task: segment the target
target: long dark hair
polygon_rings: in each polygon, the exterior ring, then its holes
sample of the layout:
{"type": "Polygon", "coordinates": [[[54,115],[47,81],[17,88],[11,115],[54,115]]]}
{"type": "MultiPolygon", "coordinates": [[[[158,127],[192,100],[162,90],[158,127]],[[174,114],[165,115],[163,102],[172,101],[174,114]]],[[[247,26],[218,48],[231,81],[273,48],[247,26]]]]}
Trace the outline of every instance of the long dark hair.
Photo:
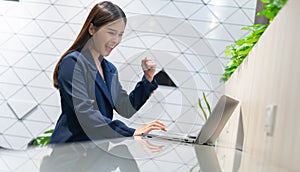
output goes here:
{"type": "Polygon", "coordinates": [[[123,19],[126,25],[127,20],[125,14],[119,6],[108,1],[104,1],[99,3],[98,3],[93,7],[88,16],[79,34],[76,39],[68,50],[61,56],[56,65],[54,70],[53,77],[53,83],[54,87],[58,89],[59,88],[58,83],[58,72],[59,66],[63,58],[68,54],[75,51],[81,51],[91,37],[90,33],[89,32],[89,27],[91,23],[92,23],[95,28],[97,29],[111,22],[115,21],[119,19],[123,19]]]}

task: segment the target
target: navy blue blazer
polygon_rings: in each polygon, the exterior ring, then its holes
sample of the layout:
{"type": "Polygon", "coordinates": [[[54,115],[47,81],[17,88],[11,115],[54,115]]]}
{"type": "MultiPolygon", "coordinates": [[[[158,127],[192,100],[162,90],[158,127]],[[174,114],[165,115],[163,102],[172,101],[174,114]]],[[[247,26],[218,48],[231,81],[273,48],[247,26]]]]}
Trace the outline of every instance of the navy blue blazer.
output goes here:
{"type": "Polygon", "coordinates": [[[76,51],[65,56],[61,62],[58,71],[58,82],[61,101],[61,108],[62,112],[58,120],[53,133],[50,139],[50,143],[59,143],[80,141],[119,137],[124,137],[132,136],[136,129],[126,126],[121,120],[113,120],[113,110],[125,118],[129,118],[140,109],[152,93],[158,86],[155,80],[150,83],[144,76],[140,82],[138,82],[134,90],[128,95],[126,91],[122,87],[119,81],[117,69],[114,65],[102,57],[99,57],[104,74],[105,80],[103,80],[89,51],[78,52],[76,51]]]}

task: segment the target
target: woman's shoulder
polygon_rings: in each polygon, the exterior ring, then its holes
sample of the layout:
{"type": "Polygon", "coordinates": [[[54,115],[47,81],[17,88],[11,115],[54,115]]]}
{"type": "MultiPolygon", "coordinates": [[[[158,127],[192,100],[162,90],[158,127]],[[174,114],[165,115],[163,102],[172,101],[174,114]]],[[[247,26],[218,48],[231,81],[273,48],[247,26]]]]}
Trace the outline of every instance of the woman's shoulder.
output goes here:
{"type": "Polygon", "coordinates": [[[72,51],[74,52],[71,52],[65,55],[62,60],[60,65],[64,65],[65,64],[69,65],[73,64],[75,65],[78,61],[80,54],[80,52],[76,51],[72,51]]]}
{"type": "Polygon", "coordinates": [[[73,69],[77,66],[79,59],[78,61],[80,54],[78,51],[74,51],[72,52],[71,52],[65,55],[60,63],[59,68],[60,70],[58,71],[67,70],[72,70],[70,71],[75,70],[73,69]]]}
{"type": "Polygon", "coordinates": [[[76,51],[72,51],[74,52],[71,52],[67,54],[63,57],[63,60],[75,60],[75,62],[78,58],[80,54],[80,52],[76,51]]]}

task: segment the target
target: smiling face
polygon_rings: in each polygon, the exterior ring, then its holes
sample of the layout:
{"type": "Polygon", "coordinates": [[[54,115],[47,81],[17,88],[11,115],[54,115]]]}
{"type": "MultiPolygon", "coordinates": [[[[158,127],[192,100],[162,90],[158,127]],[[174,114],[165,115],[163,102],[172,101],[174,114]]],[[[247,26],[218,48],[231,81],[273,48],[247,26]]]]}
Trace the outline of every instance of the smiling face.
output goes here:
{"type": "Polygon", "coordinates": [[[120,19],[113,22],[107,24],[101,27],[97,30],[97,28],[92,24],[91,23],[89,27],[89,31],[90,35],[92,35],[91,39],[91,43],[89,47],[90,51],[97,57],[101,55],[102,56],[108,56],[115,47],[121,42],[122,38],[125,28],[125,23],[123,19],[120,19]]]}

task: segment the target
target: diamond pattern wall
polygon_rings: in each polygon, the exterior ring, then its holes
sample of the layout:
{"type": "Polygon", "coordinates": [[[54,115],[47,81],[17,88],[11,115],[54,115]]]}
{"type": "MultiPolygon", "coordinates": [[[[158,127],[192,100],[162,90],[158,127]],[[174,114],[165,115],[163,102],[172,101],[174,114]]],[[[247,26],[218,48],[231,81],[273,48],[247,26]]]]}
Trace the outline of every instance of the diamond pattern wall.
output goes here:
{"type": "MultiPolygon", "coordinates": [[[[198,98],[204,91],[212,105],[222,93],[222,85],[219,80],[226,62],[226,58],[224,54],[225,46],[247,34],[247,32],[241,31],[241,27],[253,24],[256,0],[168,0],[132,0],[128,1],[114,0],[126,13],[128,17],[128,23],[123,41],[119,46],[108,58],[118,67],[121,81],[125,89],[129,91],[142,76],[140,65],[142,57],[147,56],[154,59],[157,63],[157,72],[163,69],[179,88],[171,88],[164,86],[160,86],[147,103],[135,116],[128,120],[121,119],[130,125],[136,127],[143,123],[156,119],[160,119],[166,123],[171,131],[196,133],[204,122],[203,118],[196,104],[198,98]]],[[[0,112],[0,146],[18,149],[26,148],[27,143],[32,139],[47,129],[53,128],[60,113],[60,104],[58,92],[52,86],[52,72],[57,59],[70,45],[75,38],[91,7],[99,1],[91,0],[23,0],[18,2],[6,1],[0,1],[0,112]]]]}

